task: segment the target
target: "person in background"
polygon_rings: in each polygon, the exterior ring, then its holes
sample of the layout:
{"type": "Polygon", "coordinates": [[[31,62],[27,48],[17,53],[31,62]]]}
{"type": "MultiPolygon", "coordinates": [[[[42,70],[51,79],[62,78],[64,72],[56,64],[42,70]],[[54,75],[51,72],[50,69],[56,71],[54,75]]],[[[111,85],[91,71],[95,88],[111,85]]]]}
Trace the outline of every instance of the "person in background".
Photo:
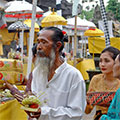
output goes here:
{"type": "Polygon", "coordinates": [[[37,57],[37,44],[34,44],[32,50],[32,61],[35,65],[35,61],[37,57]]]}
{"type": "MultiPolygon", "coordinates": [[[[120,88],[119,88],[116,93],[113,100],[112,101],[110,105],[108,110],[107,115],[102,115],[100,119],[101,120],[120,120],[120,88]]],[[[113,69],[113,76],[119,79],[120,79],[120,53],[115,60],[115,63],[113,69]]]]}
{"type": "MultiPolygon", "coordinates": [[[[100,58],[99,64],[101,72],[103,73],[101,74],[100,74],[93,76],[92,80],[90,81],[89,90],[88,88],[88,93],[91,92],[116,92],[116,91],[120,86],[120,81],[119,79],[114,77],[113,74],[113,68],[115,61],[116,56],[118,55],[120,51],[116,48],[110,46],[110,47],[105,48],[101,53],[100,58]]],[[[103,115],[101,114],[106,114],[108,109],[108,106],[101,106],[97,105],[96,108],[96,113],[99,113],[98,116],[99,114],[103,115]]],[[[92,107],[91,105],[90,107],[88,103],[87,108],[91,108],[89,107],[93,108],[92,107]]],[[[89,113],[90,111],[91,110],[87,110],[86,108],[86,112],[89,113]]],[[[98,118],[96,114],[96,116],[97,120],[98,120],[98,118]]]]}

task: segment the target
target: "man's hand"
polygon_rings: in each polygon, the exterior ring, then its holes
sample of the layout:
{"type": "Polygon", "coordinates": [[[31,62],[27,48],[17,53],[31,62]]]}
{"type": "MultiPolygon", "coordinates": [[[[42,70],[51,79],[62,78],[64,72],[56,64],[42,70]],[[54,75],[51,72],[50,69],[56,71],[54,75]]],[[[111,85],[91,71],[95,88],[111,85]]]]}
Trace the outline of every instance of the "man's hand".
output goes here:
{"type": "Polygon", "coordinates": [[[31,92],[33,91],[27,91],[24,95],[23,94],[24,98],[28,97],[26,96],[35,95],[31,92]]]}
{"type": "Polygon", "coordinates": [[[12,95],[21,103],[24,98],[22,93],[16,88],[11,84],[8,82],[6,81],[8,80],[4,80],[5,82],[6,88],[10,90],[12,95]]]}
{"type": "Polygon", "coordinates": [[[5,84],[5,86],[9,89],[10,89],[14,86],[12,85],[8,82],[6,81],[8,80],[4,80],[5,84]]]}
{"type": "Polygon", "coordinates": [[[37,112],[35,112],[25,111],[28,115],[30,118],[37,118],[38,119],[40,117],[41,113],[41,109],[39,108],[37,112]]]}

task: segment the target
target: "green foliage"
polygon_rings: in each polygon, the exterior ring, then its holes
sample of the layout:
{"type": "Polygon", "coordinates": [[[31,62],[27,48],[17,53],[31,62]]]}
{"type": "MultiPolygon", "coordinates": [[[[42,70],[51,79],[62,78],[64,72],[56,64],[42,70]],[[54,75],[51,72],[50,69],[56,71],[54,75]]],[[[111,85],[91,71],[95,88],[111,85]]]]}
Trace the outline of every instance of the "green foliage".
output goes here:
{"type": "Polygon", "coordinates": [[[108,4],[106,8],[106,11],[111,11],[114,15],[116,19],[116,20],[120,21],[120,3],[118,3],[118,0],[109,0],[108,4]]]}
{"type": "Polygon", "coordinates": [[[89,11],[82,10],[82,13],[79,15],[81,19],[82,18],[83,20],[84,16],[87,20],[91,20],[89,19],[93,18],[94,9],[93,9],[89,11]]]}

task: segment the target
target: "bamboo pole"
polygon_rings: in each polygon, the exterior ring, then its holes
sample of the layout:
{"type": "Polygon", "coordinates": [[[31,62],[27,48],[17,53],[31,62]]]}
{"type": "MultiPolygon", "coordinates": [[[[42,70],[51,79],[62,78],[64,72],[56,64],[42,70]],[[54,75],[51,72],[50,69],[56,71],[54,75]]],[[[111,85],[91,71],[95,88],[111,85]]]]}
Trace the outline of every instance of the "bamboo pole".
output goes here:
{"type": "Polygon", "coordinates": [[[34,38],[34,30],[36,15],[36,10],[37,0],[33,0],[32,14],[31,28],[30,35],[29,48],[29,52],[28,50],[29,54],[28,59],[27,72],[27,79],[31,71],[32,59],[32,50],[34,38]]]}
{"type": "Polygon", "coordinates": [[[75,68],[76,66],[76,56],[77,44],[77,15],[75,16],[75,20],[74,33],[74,59],[73,63],[75,64],[73,64],[75,68]]]}
{"type": "Polygon", "coordinates": [[[21,60],[23,64],[23,54],[24,42],[24,28],[22,28],[21,37],[21,60]]]}

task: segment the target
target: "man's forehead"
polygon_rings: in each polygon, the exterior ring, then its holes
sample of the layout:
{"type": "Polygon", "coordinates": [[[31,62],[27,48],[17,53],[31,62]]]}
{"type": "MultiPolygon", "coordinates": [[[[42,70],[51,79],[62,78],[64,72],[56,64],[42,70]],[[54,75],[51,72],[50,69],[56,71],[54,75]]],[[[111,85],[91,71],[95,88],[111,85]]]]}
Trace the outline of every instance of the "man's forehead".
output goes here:
{"type": "Polygon", "coordinates": [[[37,39],[39,40],[42,39],[48,41],[50,40],[48,39],[51,39],[52,34],[53,36],[53,31],[49,30],[41,30],[39,33],[39,35],[37,39]]]}
{"type": "Polygon", "coordinates": [[[39,41],[40,40],[44,40],[49,41],[47,37],[41,36],[40,36],[36,39],[39,41]]]}
{"type": "Polygon", "coordinates": [[[45,34],[50,35],[54,33],[54,31],[50,30],[42,30],[39,32],[39,36],[45,34]]]}

